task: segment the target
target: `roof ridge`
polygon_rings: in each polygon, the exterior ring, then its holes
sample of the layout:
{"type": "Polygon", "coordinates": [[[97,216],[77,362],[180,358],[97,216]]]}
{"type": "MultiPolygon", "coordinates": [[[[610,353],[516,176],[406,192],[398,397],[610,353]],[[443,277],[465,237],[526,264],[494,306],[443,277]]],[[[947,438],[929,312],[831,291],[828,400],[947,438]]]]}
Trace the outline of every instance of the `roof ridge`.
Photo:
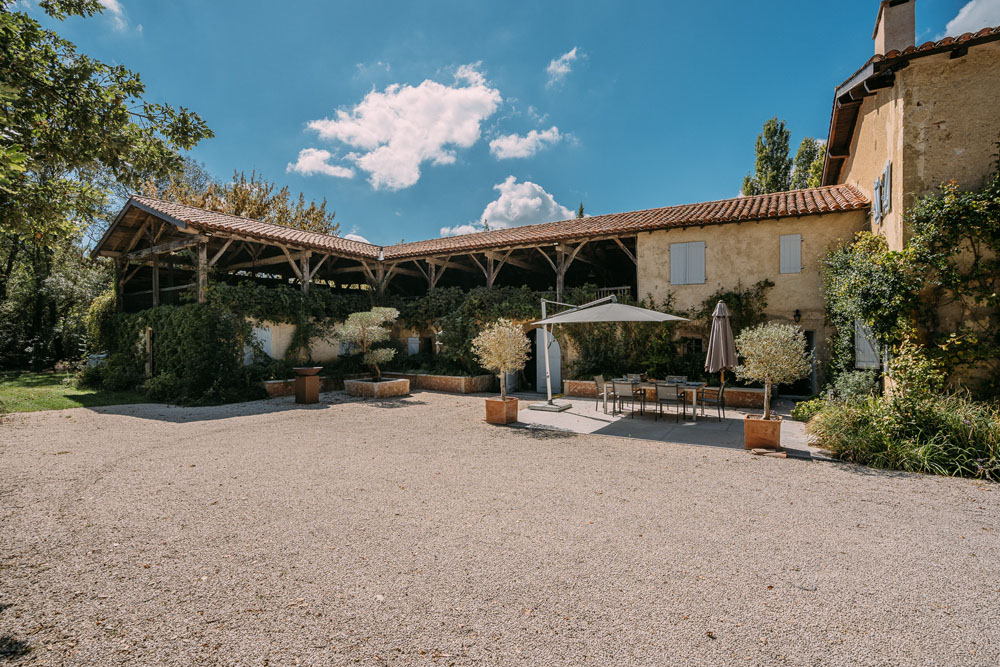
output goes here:
{"type": "Polygon", "coordinates": [[[146,195],[132,195],[129,199],[148,199],[175,206],[180,206],[227,217],[242,221],[273,226],[282,229],[324,237],[341,239],[346,241],[370,246],[376,248],[383,247],[368,242],[358,241],[354,239],[348,239],[342,236],[309,230],[258,219],[245,217],[221,211],[194,206],[157,197],[153,197],[146,195]]]}
{"type": "Polygon", "coordinates": [[[385,250],[401,248],[407,246],[450,238],[474,239],[483,235],[494,234],[511,229],[528,230],[549,225],[555,225],[563,223],[572,223],[578,220],[593,220],[611,216],[634,215],[657,211],[677,210],[689,207],[698,207],[743,202],[754,203],[765,198],[798,193],[836,190],[846,188],[850,189],[855,196],[865,197],[854,185],[844,183],[810,188],[803,188],[756,195],[741,196],[713,200],[639,209],[601,214],[582,218],[572,218],[512,227],[479,231],[466,234],[431,238],[383,246],[385,250]]]}

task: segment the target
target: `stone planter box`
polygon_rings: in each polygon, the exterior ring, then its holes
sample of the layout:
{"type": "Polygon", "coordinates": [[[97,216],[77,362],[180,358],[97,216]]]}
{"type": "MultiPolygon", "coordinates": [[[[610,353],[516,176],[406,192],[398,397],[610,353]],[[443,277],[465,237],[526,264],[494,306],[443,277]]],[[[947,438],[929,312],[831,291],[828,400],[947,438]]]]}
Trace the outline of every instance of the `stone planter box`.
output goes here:
{"type": "Polygon", "coordinates": [[[351,396],[381,399],[385,398],[403,396],[410,393],[410,383],[408,379],[384,379],[379,382],[374,382],[369,378],[364,379],[345,380],[344,385],[346,393],[351,396]]]}
{"type": "Polygon", "coordinates": [[[465,394],[487,392],[493,390],[497,380],[493,375],[465,376],[451,376],[417,373],[407,373],[385,372],[382,377],[405,379],[409,381],[412,388],[416,389],[465,394]]]}
{"type": "MultiPolygon", "coordinates": [[[[764,389],[750,388],[727,387],[725,397],[727,408],[756,408],[763,409],[763,401],[764,389]]],[[[596,399],[596,386],[592,380],[565,380],[564,385],[564,395],[569,396],[596,399]]],[[[647,388],[647,400],[655,400],[655,390],[647,388]]]]}

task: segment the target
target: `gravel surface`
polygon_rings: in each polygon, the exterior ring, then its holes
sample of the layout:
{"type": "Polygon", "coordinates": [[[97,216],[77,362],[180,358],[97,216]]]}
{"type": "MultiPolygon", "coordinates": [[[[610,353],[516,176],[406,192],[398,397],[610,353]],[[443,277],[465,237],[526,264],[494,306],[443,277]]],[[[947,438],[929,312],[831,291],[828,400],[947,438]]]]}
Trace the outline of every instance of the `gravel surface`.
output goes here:
{"type": "Polygon", "coordinates": [[[63,664],[522,664],[526,665],[855,664],[997,665],[1000,661],[1000,485],[875,471],[847,465],[762,458],[732,450],[487,426],[481,397],[418,393],[406,399],[380,403],[348,401],[340,394],[324,394],[320,406],[297,407],[287,398],[207,409],[141,405],[14,415],[0,426],[0,663],[63,664]]]}

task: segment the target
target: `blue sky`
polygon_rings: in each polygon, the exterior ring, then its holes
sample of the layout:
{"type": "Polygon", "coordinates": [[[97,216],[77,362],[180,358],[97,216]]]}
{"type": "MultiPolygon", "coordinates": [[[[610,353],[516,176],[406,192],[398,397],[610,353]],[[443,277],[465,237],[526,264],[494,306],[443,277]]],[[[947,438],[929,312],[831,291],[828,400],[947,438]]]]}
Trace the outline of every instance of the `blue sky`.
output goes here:
{"type": "MultiPolygon", "coordinates": [[[[834,88],[870,57],[877,0],[747,2],[738,0],[687,2],[285,2],[202,0],[101,0],[110,8],[102,17],[48,23],[90,55],[140,72],[151,99],[189,107],[203,116],[216,134],[191,153],[220,178],[252,169],[311,198],[326,198],[345,234],[354,233],[381,244],[439,236],[444,228],[466,232],[486,216],[493,227],[557,219],[582,201],[589,215],[733,197],[753,160],[753,141],[765,119],[776,115],[788,122],[795,148],[803,136],[826,137],[834,88]]],[[[1000,0],[919,0],[917,7],[918,43],[955,30],[1000,24],[1000,0]]]]}

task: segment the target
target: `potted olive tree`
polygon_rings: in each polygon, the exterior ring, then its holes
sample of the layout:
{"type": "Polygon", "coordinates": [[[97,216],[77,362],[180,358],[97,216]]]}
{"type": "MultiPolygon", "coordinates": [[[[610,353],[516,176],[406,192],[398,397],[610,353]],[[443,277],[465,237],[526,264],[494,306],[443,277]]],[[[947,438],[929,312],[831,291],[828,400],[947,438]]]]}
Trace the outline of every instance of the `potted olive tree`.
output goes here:
{"type": "Polygon", "coordinates": [[[480,364],[486,369],[499,374],[500,380],[501,396],[486,398],[486,421],[495,424],[508,424],[516,421],[518,412],[518,399],[506,395],[506,378],[508,373],[516,372],[524,368],[530,352],[530,342],[520,326],[513,324],[509,319],[501,319],[486,326],[472,342],[472,349],[480,364]]]}
{"type": "Polygon", "coordinates": [[[379,365],[387,363],[395,357],[395,350],[390,348],[373,348],[376,344],[388,340],[391,333],[389,327],[399,317],[399,312],[393,308],[376,307],[369,311],[352,313],[345,322],[334,327],[334,335],[337,340],[354,345],[361,353],[364,361],[372,370],[372,377],[358,380],[345,380],[345,389],[348,394],[354,396],[381,398],[404,395],[409,393],[409,379],[383,379],[379,365]]]}
{"type": "Polygon", "coordinates": [[[746,414],[744,425],[745,448],[779,448],[782,417],[772,414],[770,407],[771,393],[773,385],[793,382],[807,375],[811,369],[811,356],[807,351],[806,339],[800,327],[793,325],[767,323],[742,331],[735,341],[742,363],[734,369],[738,379],[764,383],[764,415],[746,414]]]}

